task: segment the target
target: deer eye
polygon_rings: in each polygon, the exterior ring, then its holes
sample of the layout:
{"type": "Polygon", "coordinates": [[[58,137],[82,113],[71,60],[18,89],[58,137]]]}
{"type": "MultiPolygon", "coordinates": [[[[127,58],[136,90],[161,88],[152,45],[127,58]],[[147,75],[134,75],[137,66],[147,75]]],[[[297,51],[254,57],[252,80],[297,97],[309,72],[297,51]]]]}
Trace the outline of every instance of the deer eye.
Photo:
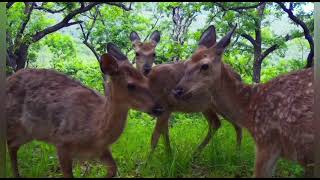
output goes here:
{"type": "Polygon", "coordinates": [[[139,56],[140,54],[136,52],[136,56],[139,56]]]}
{"type": "Polygon", "coordinates": [[[208,64],[204,64],[200,66],[202,67],[199,69],[203,70],[207,70],[209,67],[209,65],[208,64]]]}
{"type": "Polygon", "coordinates": [[[136,87],[134,84],[130,83],[128,83],[127,87],[129,91],[131,91],[135,89],[136,87]]]}
{"type": "Polygon", "coordinates": [[[152,56],[155,57],[156,55],[157,54],[153,53],[152,56]]]}

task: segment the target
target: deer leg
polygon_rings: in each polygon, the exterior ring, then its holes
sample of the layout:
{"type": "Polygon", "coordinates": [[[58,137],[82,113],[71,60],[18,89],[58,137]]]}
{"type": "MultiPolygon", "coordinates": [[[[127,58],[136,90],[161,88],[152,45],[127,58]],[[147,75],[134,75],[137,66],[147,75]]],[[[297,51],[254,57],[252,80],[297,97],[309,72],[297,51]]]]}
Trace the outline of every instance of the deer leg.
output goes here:
{"type": "Polygon", "coordinates": [[[217,115],[214,111],[210,110],[206,110],[208,111],[204,111],[203,114],[207,120],[209,126],[208,131],[208,132],[205,138],[202,142],[197,148],[197,149],[194,154],[194,156],[195,156],[201,153],[202,151],[206,146],[212,138],[216,131],[220,128],[221,124],[221,123],[217,115]]]}
{"type": "Polygon", "coordinates": [[[72,167],[72,158],[69,152],[66,148],[62,147],[57,147],[58,157],[61,169],[64,177],[67,178],[73,178],[72,167]]]}
{"type": "Polygon", "coordinates": [[[169,117],[167,121],[164,121],[162,132],[162,133],[164,140],[166,151],[169,154],[173,153],[172,152],[170,144],[169,133],[169,117]]]}
{"type": "Polygon", "coordinates": [[[102,154],[101,158],[100,158],[102,162],[106,164],[108,172],[107,178],[110,178],[116,176],[117,170],[117,166],[115,160],[113,158],[111,153],[109,149],[107,150],[102,154]]]}
{"type": "Polygon", "coordinates": [[[237,143],[236,146],[237,150],[240,150],[241,145],[242,141],[242,128],[236,124],[232,122],[230,122],[233,126],[236,132],[237,143]]]}
{"type": "MultiPolygon", "coordinates": [[[[168,124],[169,118],[171,113],[165,113],[165,114],[158,118],[156,124],[155,129],[154,129],[151,141],[151,153],[153,153],[157,145],[161,134],[165,134],[166,129],[168,129],[168,124]]],[[[170,139],[165,137],[167,135],[164,135],[166,141],[170,139]]]]}
{"type": "Polygon", "coordinates": [[[22,145],[27,143],[32,140],[32,138],[26,134],[26,133],[20,126],[16,126],[14,129],[8,128],[7,137],[8,135],[7,142],[7,143],[9,154],[12,167],[13,174],[16,178],[20,177],[18,165],[18,159],[17,155],[18,151],[21,146],[22,145]]]}
{"type": "Polygon", "coordinates": [[[272,174],[275,168],[276,163],[280,156],[281,151],[277,145],[257,145],[257,149],[255,167],[255,177],[259,177],[263,178],[272,177],[272,174]]]}
{"type": "Polygon", "coordinates": [[[17,153],[19,149],[20,146],[15,146],[17,147],[11,147],[7,148],[9,149],[9,154],[12,166],[13,174],[15,178],[19,178],[20,177],[18,168],[17,153]]]}

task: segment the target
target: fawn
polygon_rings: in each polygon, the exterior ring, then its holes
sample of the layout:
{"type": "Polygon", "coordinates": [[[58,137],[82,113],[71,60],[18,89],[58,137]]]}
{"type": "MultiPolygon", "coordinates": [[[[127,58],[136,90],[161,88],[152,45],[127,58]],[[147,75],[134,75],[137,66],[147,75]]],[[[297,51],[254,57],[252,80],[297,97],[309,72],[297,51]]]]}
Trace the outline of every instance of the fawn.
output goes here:
{"type": "MultiPolygon", "coordinates": [[[[98,158],[108,166],[108,177],[112,177],[116,175],[117,167],[110,150],[110,146],[119,138],[125,126],[128,112],[130,108],[146,112],[154,116],[159,116],[164,110],[155,100],[149,89],[147,79],[130,64],[124,59],[119,59],[107,53],[101,56],[100,68],[102,72],[110,76],[109,93],[106,97],[74,80],[65,75],[53,70],[39,69],[26,69],[20,70],[8,78],[6,92],[8,98],[6,103],[7,123],[8,121],[7,141],[10,157],[12,164],[14,176],[19,177],[17,157],[17,152],[20,146],[33,140],[40,140],[55,145],[59,161],[64,177],[73,177],[72,168],[72,164],[73,158],[98,158]]],[[[108,47],[115,46],[108,43],[108,47]]]]}
{"type": "Polygon", "coordinates": [[[134,47],[135,53],[135,58],[136,68],[145,75],[147,75],[151,70],[156,56],[155,51],[155,49],[160,40],[160,32],[156,30],[152,33],[150,37],[150,41],[145,42],[141,42],[141,40],[139,36],[136,32],[131,32],[130,35],[130,39],[134,47]]]}
{"type": "MultiPolygon", "coordinates": [[[[193,101],[178,101],[172,96],[171,92],[175,87],[183,75],[184,69],[184,63],[180,61],[170,64],[161,64],[151,68],[155,60],[155,49],[157,44],[160,40],[160,34],[158,31],[154,31],[150,37],[150,42],[141,42],[139,35],[135,32],[130,33],[130,40],[132,41],[136,54],[137,69],[149,78],[149,86],[152,92],[158,99],[165,108],[166,112],[162,116],[158,117],[151,141],[151,148],[153,152],[161,134],[163,135],[165,144],[167,151],[171,152],[168,130],[168,122],[172,112],[184,112],[188,113],[195,112],[202,112],[208,122],[209,128],[208,132],[205,138],[197,148],[196,153],[200,153],[203,148],[207,145],[214,134],[219,128],[221,124],[213,104],[207,102],[207,98],[211,97],[201,96],[193,99],[193,101]]],[[[240,127],[233,123],[232,123],[236,131],[237,137],[237,147],[240,147],[242,136],[242,131],[240,127]]],[[[242,79],[238,74],[234,73],[234,77],[240,80],[242,79]]],[[[214,43],[213,41],[208,43],[214,43]]]]}
{"type": "MultiPolygon", "coordinates": [[[[176,98],[182,101],[195,98],[199,96],[212,96],[212,101],[219,112],[223,114],[240,126],[248,129],[255,141],[256,145],[255,177],[271,177],[277,161],[280,158],[285,158],[290,160],[297,161],[306,168],[306,174],[312,173],[313,169],[312,164],[314,160],[313,144],[314,140],[314,129],[312,124],[313,116],[312,105],[313,107],[313,68],[310,68],[282,75],[266,83],[250,85],[242,83],[233,77],[231,72],[222,61],[223,52],[229,44],[232,36],[237,26],[227,33],[220,41],[209,46],[205,43],[200,43],[198,50],[194,52],[191,59],[187,61],[184,76],[178,84],[175,90],[180,92],[178,96],[176,92],[173,92],[176,98]]],[[[216,41],[215,26],[210,26],[201,36],[205,41],[210,39],[216,41]]]]}

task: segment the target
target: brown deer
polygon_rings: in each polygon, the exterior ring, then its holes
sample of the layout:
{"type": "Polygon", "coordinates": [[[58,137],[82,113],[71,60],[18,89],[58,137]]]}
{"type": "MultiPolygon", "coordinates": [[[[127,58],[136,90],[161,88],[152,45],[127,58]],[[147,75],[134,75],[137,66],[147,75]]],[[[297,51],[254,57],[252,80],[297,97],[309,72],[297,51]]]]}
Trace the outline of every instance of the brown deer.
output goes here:
{"type": "Polygon", "coordinates": [[[254,139],[256,144],[255,177],[271,177],[277,161],[280,157],[281,158],[297,161],[306,168],[306,173],[312,173],[314,160],[313,144],[314,140],[313,114],[312,108],[313,104],[313,68],[301,70],[280,76],[266,83],[249,85],[235,79],[231,72],[222,61],[224,51],[230,42],[236,26],[225,36],[218,42],[211,46],[207,46],[204,42],[209,39],[216,39],[216,35],[214,26],[210,26],[202,35],[202,40],[198,49],[186,63],[185,74],[173,92],[176,98],[182,101],[190,100],[202,96],[212,96],[212,101],[220,114],[221,113],[238,125],[245,128],[250,132],[254,139]]]}
{"type": "MultiPolygon", "coordinates": [[[[131,108],[152,114],[154,116],[160,116],[164,109],[156,103],[154,97],[150,92],[147,79],[130,64],[127,63],[125,56],[118,54],[121,60],[107,53],[101,56],[100,66],[102,71],[110,76],[110,92],[106,97],[74,80],[65,75],[53,70],[39,69],[24,69],[19,71],[7,79],[8,85],[6,91],[8,97],[6,106],[6,110],[8,126],[7,142],[13,169],[14,176],[19,177],[17,156],[17,152],[20,146],[33,140],[38,140],[53,144],[56,148],[60,164],[64,177],[73,177],[72,168],[72,162],[74,158],[98,158],[108,166],[108,177],[112,177],[116,175],[117,169],[116,163],[113,158],[110,149],[111,144],[117,140],[125,127],[128,111],[131,108]]],[[[113,44],[108,44],[109,49],[116,48],[113,44]]]]}
{"type": "Polygon", "coordinates": [[[136,68],[145,75],[146,75],[151,71],[156,55],[155,53],[155,49],[160,40],[160,32],[156,30],[152,33],[150,37],[150,41],[145,42],[141,42],[141,40],[139,36],[136,32],[131,32],[130,36],[130,40],[131,40],[134,47],[135,53],[135,58],[136,68]]]}
{"type": "MultiPolygon", "coordinates": [[[[166,112],[161,116],[157,120],[155,128],[153,132],[151,143],[152,151],[153,152],[157,144],[161,134],[163,135],[165,142],[166,149],[170,152],[171,151],[168,130],[168,122],[172,112],[184,112],[188,113],[197,112],[202,112],[204,116],[207,120],[209,125],[209,129],[205,138],[195,152],[200,153],[203,148],[207,145],[214,134],[219,128],[221,124],[215,109],[212,103],[206,103],[207,99],[211,97],[200,96],[192,100],[194,101],[178,101],[172,96],[171,92],[182,77],[184,70],[184,62],[177,62],[170,64],[161,64],[151,68],[155,60],[155,49],[157,44],[160,40],[160,33],[156,31],[151,34],[150,42],[141,42],[139,35],[135,32],[130,33],[130,39],[133,43],[136,54],[137,69],[149,78],[149,85],[152,92],[158,99],[161,104],[165,106],[166,112]]],[[[242,135],[242,131],[240,127],[233,123],[237,136],[237,147],[240,147],[242,135]]],[[[238,74],[234,73],[235,78],[241,80],[241,78],[238,74]]],[[[214,41],[207,43],[215,43],[214,41]]]]}

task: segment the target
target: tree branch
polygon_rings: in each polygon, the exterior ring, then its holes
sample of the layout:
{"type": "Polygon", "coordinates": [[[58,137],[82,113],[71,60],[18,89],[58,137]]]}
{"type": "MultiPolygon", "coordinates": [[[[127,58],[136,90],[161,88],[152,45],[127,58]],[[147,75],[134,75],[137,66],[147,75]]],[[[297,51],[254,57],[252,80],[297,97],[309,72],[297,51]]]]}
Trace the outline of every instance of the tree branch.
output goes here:
{"type": "Polygon", "coordinates": [[[98,54],[94,48],[94,46],[88,42],[89,37],[92,30],[96,22],[97,18],[99,14],[98,9],[96,9],[96,13],[93,16],[93,20],[91,25],[88,29],[86,34],[84,29],[81,23],[79,24],[83,35],[84,40],[83,41],[83,42],[93,53],[98,61],[100,61],[99,55],[98,54]]]}
{"type": "Polygon", "coordinates": [[[159,15],[156,20],[154,24],[151,26],[149,34],[145,37],[143,41],[147,41],[146,40],[151,34],[153,30],[156,26],[161,16],[159,15]]]}
{"type": "MultiPolygon", "coordinates": [[[[273,45],[267,49],[261,54],[260,59],[261,60],[262,60],[266,57],[271,53],[279,48],[279,45],[277,44],[275,44],[273,45]]],[[[291,36],[288,34],[287,34],[284,39],[285,42],[289,41],[296,38],[298,38],[301,36],[294,36],[296,37],[291,36]]]]}
{"type": "Polygon", "coordinates": [[[86,41],[83,41],[83,42],[93,53],[98,61],[100,61],[100,58],[98,54],[95,50],[93,46],[86,41]]]}
{"type": "Polygon", "coordinates": [[[248,40],[253,46],[256,46],[256,44],[255,40],[252,36],[245,33],[241,34],[241,36],[248,40]]]}
{"type": "Polygon", "coordinates": [[[77,9],[72,11],[66,16],[65,16],[63,20],[58,23],[43,30],[38,32],[32,36],[32,41],[35,42],[36,42],[48,34],[52,33],[53,32],[57,31],[64,27],[76,24],[78,23],[69,23],[70,20],[77,15],[90,10],[95,6],[99,4],[101,4],[101,2],[93,2],[84,7],[81,7],[77,9]]]}
{"type": "Polygon", "coordinates": [[[128,7],[121,3],[113,2],[107,2],[105,3],[111,5],[116,6],[123,9],[123,10],[128,11],[132,10],[131,6],[132,2],[130,2],[129,7],[128,7]]]}
{"type": "Polygon", "coordinates": [[[259,59],[262,61],[264,58],[265,60],[265,56],[266,57],[271,53],[277,49],[278,49],[279,46],[276,44],[274,45],[273,45],[264,51],[261,55],[259,59]]]}
{"type": "MultiPolygon", "coordinates": [[[[65,16],[63,20],[58,23],[43,30],[38,32],[32,36],[32,41],[35,42],[36,42],[48,34],[59,30],[64,27],[76,24],[78,23],[69,23],[70,20],[77,15],[90,10],[97,5],[102,4],[104,3],[102,2],[92,2],[85,6],[84,4],[79,8],[72,11],[67,15],[65,16]]],[[[114,5],[112,6],[117,6],[125,10],[130,10],[132,9],[125,6],[125,5],[121,3],[111,2],[105,2],[105,4],[114,5]]]]}
{"type": "Polygon", "coordinates": [[[45,7],[43,7],[43,3],[41,6],[35,5],[34,9],[40,10],[50,13],[55,14],[56,13],[60,13],[67,9],[67,7],[66,7],[56,10],[49,9],[45,7]]]}
{"type": "Polygon", "coordinates": [[[6,7],[8,9],[12,7],[12,5],[16,2],[7,2],[6,7]]]}
{"type": "Polygon", "coordinates": [[[231,7],[225,7],[222,3],[218,2],[215,2],[214,4],[221,8],[224,11],[235,11],[240,13],[241,11],[251,9],[256,8],[265,3],[266,2],[260,2],[254,5],[249,6],[245,6],[231,7]]]}
{"type": "Polygon", "coordinates": [[[71,22],[67,23],[65,27],[67,27],[73,25],[80,24],[84,21],[74,21],[76,22],[71,22]]]}
{"type": "Polygon", "coordinates": [[[304,34],[305,38],[309,43],[310,47],[310,51],[307,59],[307,63],[306,67],[310,67],[313,65],[314,49],[314,42],[309,29],[305,23],[296,16],[294,15],[292,11],[293,9],[293,4],[294,3],[290,2],[290,6],[289,10],[284,4],[285,3],[280,2],[276,2],[288,15],[291,20],[298,25],[302,27],[304,34]]]}
{"type": "Polygon", "coordinates": [[[16,38],[16,42],[18,42],[19,43],[22,37],[27,24],[29,22],[33,9],[35,4],[34,2],[31,4],[30,4],[26,2],[25,3],[25,7],[24,14],[26,15],[26,19],[22,22],[21,26],[17,33],[16,38]]]}

